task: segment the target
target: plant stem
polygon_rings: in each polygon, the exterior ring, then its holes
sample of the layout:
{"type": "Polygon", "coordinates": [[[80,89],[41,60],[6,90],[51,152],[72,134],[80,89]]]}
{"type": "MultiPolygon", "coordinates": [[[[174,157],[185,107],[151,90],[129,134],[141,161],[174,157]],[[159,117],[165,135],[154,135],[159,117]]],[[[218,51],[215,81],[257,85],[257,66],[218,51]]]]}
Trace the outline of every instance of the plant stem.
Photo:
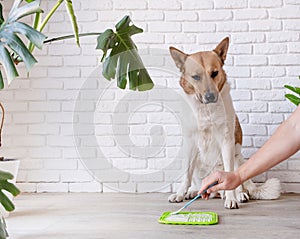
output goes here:
{"type": "MultiPolygon", "coordinates": [[[[62,3],[65,0],[58,0],[57,2],[46,16],[42,22],[42,23],[37,25],[37,26],[34,25],[36,30],[40,31],[41,33],[42,31],[50,19],[58,8],[62,3]]],[[[35,47],[36,46],[32,45],[29,50],[30,50],[31,54],[32,53],[35,47]]],[[[36,18],[35,20],[37,20],[36,18]]]]}
{"type": "MultiPolygon", "coordinates": [[[[41,19],[41,13],[39,12],[37,12],[35,16],[34,22],[33,24],[33,28],[36,29],[37,29],[41,19]]],[[[34,44],[31,42],[30,41],[28,48],[28,50],[32,53],[34,48],[34,44]]]]}
{"type": "Polygon", "coordinates": [[[58,0],[56,4],[54,6],[50,11],[42,22],[37,29],[38,31],[42,32],[42,30],[43,30],[45,26],[48,22],[52,16],[58,8],[62,3],[65,0],[58,0]]]}
{"type": "MultiPolygon", "coordinates": [[[[75,35],[73,34],[71,35],[67,35],[59,37],[57,37],[45,40],[44,43],[44,44],[49,43],[56,41],[60,41],[62,40],[75,38],[75,35]]],[[[94,32],[90,33],[85,33],[79,34],[79,37],[92,36],[99,35],[102,33],[97,32],[94,32]]]]}
{"type": "Polygon", "coordinates": [[[41,12],[37,12],[35,16],[34,23],[33,24],[33,28],[36,29],[38,28],[41,18],[41,12]]]}

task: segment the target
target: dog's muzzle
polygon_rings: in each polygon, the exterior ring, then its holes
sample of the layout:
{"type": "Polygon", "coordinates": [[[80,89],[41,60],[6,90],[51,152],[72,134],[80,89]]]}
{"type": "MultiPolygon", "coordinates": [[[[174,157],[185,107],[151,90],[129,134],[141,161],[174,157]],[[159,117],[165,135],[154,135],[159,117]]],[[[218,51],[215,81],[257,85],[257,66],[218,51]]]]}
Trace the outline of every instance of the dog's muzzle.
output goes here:
{"type": "Polygon", "coordinates": [[[217,101],[218,97],[219,96],[213,93],[209,92],[205,94],[204,99],[205,99],[204,102],[206,104],[211,103],[215,103],[217,101]]]}
{"type": "Polygon", "coordinates": [[[206,104],[212,103],[216,103],[218,99],[218,95],[210,92],[209,92],[205,94],[203,98],[201,94],[196,94],[196,98],[200,101],[198,102],[206,104]]]}

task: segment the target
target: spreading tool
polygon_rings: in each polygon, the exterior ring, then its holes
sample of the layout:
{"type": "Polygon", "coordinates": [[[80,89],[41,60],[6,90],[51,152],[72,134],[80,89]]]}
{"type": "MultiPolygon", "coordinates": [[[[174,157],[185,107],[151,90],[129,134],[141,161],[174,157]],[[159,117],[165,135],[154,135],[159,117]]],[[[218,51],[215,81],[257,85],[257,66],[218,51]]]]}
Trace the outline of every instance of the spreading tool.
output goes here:
{"type": "MultiPolygon", "coordinates": [[[[178,210],[174,212],[170,213],[173,215],[177,214],[182,211],[182,210],[186,208],[196,200],[201,197],[201,194],[198,194],[195,198],[191,200],[178,210]]],[[[203,193],[206,193],[208,189],[218,184],[218,182],[215,182],[211,184],[207,187],[208,188],[204,190],[203,193]]]]}

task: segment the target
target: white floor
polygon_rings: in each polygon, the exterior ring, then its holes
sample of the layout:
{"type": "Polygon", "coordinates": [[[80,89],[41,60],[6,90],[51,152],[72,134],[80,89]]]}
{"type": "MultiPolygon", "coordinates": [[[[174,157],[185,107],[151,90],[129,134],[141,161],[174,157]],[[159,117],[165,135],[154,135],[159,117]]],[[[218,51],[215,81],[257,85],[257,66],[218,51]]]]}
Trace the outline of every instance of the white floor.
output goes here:
{"type": "Polygon", "coordinates": [[[279,200],[269,201],[253,201],[240,205],[240,209],[234,210],[224,209],[222,199],[214,199],[207,201],[199,200],[190,206],[189,210],[196,211],[213,211],[219,214],[219,225],[199,226],[165,225],[156,222],[163,211],[176,211],[183,204],[171,204],[167,202],[168,194],[153,193],[149,194],[96,193],[58,194],[48,193],[46,194],[24,194],[15,199],[16,209],[6,220],[10,237],[16,239],[68,239],[147,239],[208,238],[252,239],[267,238],[290,239],[299,238],[300,232],[300,194],[282,195],[279,200]]]}

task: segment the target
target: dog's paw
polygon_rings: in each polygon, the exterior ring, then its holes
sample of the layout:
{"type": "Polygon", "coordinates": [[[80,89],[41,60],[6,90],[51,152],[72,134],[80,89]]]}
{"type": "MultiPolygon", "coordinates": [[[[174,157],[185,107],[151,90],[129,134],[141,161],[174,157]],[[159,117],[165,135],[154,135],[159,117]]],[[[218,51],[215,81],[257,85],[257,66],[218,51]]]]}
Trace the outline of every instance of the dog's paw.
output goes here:
{"type": "Polygon", "coordinates": [[[238,194],[238,198],[237,198],[239,202],[244,203],[248,202],[250,198],[248,191],[243,191],[239,193],[238,194]]]}
{"type": "Polygon", "coordinates": [[[237,201],[233,200],[230,200],[226,199],[224,205],[225,208],[230,209],[238,209],[239,208],[238,205],[237,201]]]}
{"type": "Polygon", "coordinates": [[[175,194],[171,194],[168,198],[168,201],[171,203],[178,203],[183,201],[184,200],[184,196],[182,195],[175,194]]]}
{"type": "Polygon", "coordinates": [[[198,191],[192,190],[190,191],[188,191],[185,196],[185,200],[186,198],[187,200],[195,198],[198,194],[198,191]]]}
{"type": "Polygon", "coordinates": [[[223,190],[222,190],[218,191],[218,192],[222,200],[223,199],[224,200],[226,198],[225,193],[225,191],[223,190]]]}

